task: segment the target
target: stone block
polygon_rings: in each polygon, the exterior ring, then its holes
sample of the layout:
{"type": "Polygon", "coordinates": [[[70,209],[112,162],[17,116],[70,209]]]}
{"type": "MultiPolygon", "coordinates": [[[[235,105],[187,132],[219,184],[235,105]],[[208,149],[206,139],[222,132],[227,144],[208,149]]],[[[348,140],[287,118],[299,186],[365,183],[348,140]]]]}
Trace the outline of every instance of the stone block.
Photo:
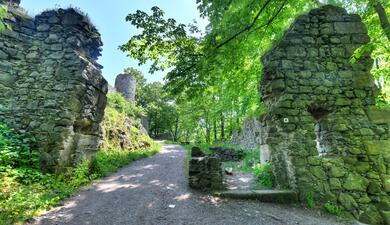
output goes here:
{"type": "Polygon", "coordinates": [[[366,112],[369,118],[373,123],[378,124],[390,124],[390,110],[386,109],[382,109],[374,107],[371,107],[367,109],[366,112]]]}
{"type": "Polygon", "coordinates": [[[386,153],[385,154],[389,151],[390,147],[390,140],[379,140],[373,141],[369,140],[371,141],[365,141],[364,144],[366,150],[368,155],[378,155],[382,153],[386,153]]]}
{"type": "Polygon", "coordinates": [[[357,174],[351,174],[353,173],[349,174],[346,180],[343,185],[343,186],[346,190],[353,191],[366,191],[368,184],[368,183],[367,179],[357,174]]]}
{"type": "Polygon", "coordinates": [[[356,34],[363,33],[361,34],[367,33],[367,30],[363,23],[359,22],[335,22],[334,25],[335,32],[341,34],[356,34]]]}
{"type": "Polygon", "coordinates": [[[340,193],[339,197],[338,199],[341,204],[342,205],[347,209],[352,211],[353,210],[358,207],[358,205],[352,196],[348,194],[344,193],[340,193]]]}

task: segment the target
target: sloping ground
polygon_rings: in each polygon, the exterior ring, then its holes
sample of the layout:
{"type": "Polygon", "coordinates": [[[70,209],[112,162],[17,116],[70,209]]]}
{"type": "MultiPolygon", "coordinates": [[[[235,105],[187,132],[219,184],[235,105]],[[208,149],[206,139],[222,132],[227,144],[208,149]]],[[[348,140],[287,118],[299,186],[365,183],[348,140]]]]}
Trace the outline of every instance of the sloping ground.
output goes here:
{"type": "Polygon", "coordinates": [[[336,221],[333,217],[321,216],[316,212],[302,209],[291,205],[280,205],[248,200],[221,199],[193,191],[187,187],[184,163],[186,152],[180,145],[164,145],[161,153],[152,157],[138,161],[116,173],[94,184],[74,197],[65,202],[63,206],[54,209],[31,224],[92,224],[97,225],[101,224],[162,225],[190,224],[197,225],[205,225],[254,224],[259,225],[314,224],[318,225],[325,224],[333,225],[342,223],[336,221]]]}

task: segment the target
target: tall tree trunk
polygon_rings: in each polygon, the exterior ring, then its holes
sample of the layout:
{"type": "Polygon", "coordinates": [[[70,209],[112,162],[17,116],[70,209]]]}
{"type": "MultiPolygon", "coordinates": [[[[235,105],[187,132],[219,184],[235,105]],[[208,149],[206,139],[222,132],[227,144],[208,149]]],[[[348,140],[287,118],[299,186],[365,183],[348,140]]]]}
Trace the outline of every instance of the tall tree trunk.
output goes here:
{"type": "Polygon", "coordinates": [[[234,117],[230,116],[229,121],[229,132],[230,138],[232,136],[233,132],[233,118],[234,117]]]}
{"type": "Polygon", "coordinates": [[[211,134],[210,127],[211,127],[209,123],[209,119],[207,114],[206,116],[206,120],[205,123],[206,121],[205,127],[206,125],[206,142],[209,143],[210,143],[211,134]]]}
{"type": "Polygon", "coordinates": [[[213,124],[214,137],[214,141],[218,140],[217,139],[217,122],[215,118],[213,124]]]}
{"type": "Polygon", "coordinates": [[[384,31],[386,36],[390,42],[390,24],[384,8],[381,3],[376,1],[375,3],[374,1],[374,6],[375,10],[377,13],[379,17],[381,26],[384,31]]]}
{"type": "Polygon", "coordinates": [[[174,141],[177,141],[178,139],[178,132],[179,122],[179,118],[177,115],[175,122],[175,126],[174,133],[175,131],[174,136],[174,141]]]}
{"type": "Polygon", "coordinates": [[[224,121],[225,123],[224,118],[223,112],[220,113],[221,125],[220,124],[221,132],[221,140],[224,140],[225,138],[225,134],[224,131],[225,133],[224,121]]]}

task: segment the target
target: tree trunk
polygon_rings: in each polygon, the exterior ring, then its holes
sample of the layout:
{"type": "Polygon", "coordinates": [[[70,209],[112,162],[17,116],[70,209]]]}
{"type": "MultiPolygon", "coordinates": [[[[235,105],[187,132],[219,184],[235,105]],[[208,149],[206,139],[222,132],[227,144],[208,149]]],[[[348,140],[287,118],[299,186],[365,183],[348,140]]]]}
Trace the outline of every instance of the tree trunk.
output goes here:
{"type": "Polygon", "coordinates": [[[209,123],[209,119],[207,114],[206,116],[205,124],[206,130],[206,142],[209,143],[210,143],[211,134],[210,127],[211,127],[209,123]]]}
{"type": "Polygon", "coordinates": [[[177,141],[178,139],[178,132],[179,122],[179,118],[177,115],[175,122],[175,126],[174,133],[175,131],[174,136],[174,141],[177,141]]]}
{"type": "Polygon", "coordinates": [[[214,141],[218,140],[217,139],[217,123],[216,118],[213,123],[214,137],[214,141]]]}
{"type": "Polygon", "coordinates": [[[384,32],[390,42],[390,24],[384,8],[381,3],[377,2],[375,2],[374,5],[375,10],[377,13],[379,17],[381,26],[384,31],[384,32]]]}
{"type": "Polygon", "coordinates": [[[222,112],[221,112],[220,116],[221,122],[220,129],[221,127],[221,140],[224,140],[225,139],[225,135],[224,131],[225,133],[224,120],[224,116],[222,112]]]}

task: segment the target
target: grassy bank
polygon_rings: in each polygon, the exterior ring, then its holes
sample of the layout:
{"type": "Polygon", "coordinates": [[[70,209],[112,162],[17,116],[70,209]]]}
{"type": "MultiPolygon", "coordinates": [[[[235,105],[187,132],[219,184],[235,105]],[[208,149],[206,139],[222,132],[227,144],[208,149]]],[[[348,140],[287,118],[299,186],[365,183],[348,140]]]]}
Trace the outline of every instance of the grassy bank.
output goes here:
{"type": "Polygon", "coordinates": [[[82,187],[89,184],[96,179],[106,176],[116,171],[120,168],[127,165],[135,160],[150,156],[158,152],[161,146],[154,143],[149,148],[132,151],[124,151],[120,149],[102,150],[97,153],[96,160],[92,162],[87,161],[70,171],[59,175],[42,174],[37,168],[21,167],[16,168],[8,167],[2,167],[0,170],[0,224],[14,224],[21,223],[32,218],[40,213],[57,205],[64,199],[70,196],[76,192],[82,187]]]}

